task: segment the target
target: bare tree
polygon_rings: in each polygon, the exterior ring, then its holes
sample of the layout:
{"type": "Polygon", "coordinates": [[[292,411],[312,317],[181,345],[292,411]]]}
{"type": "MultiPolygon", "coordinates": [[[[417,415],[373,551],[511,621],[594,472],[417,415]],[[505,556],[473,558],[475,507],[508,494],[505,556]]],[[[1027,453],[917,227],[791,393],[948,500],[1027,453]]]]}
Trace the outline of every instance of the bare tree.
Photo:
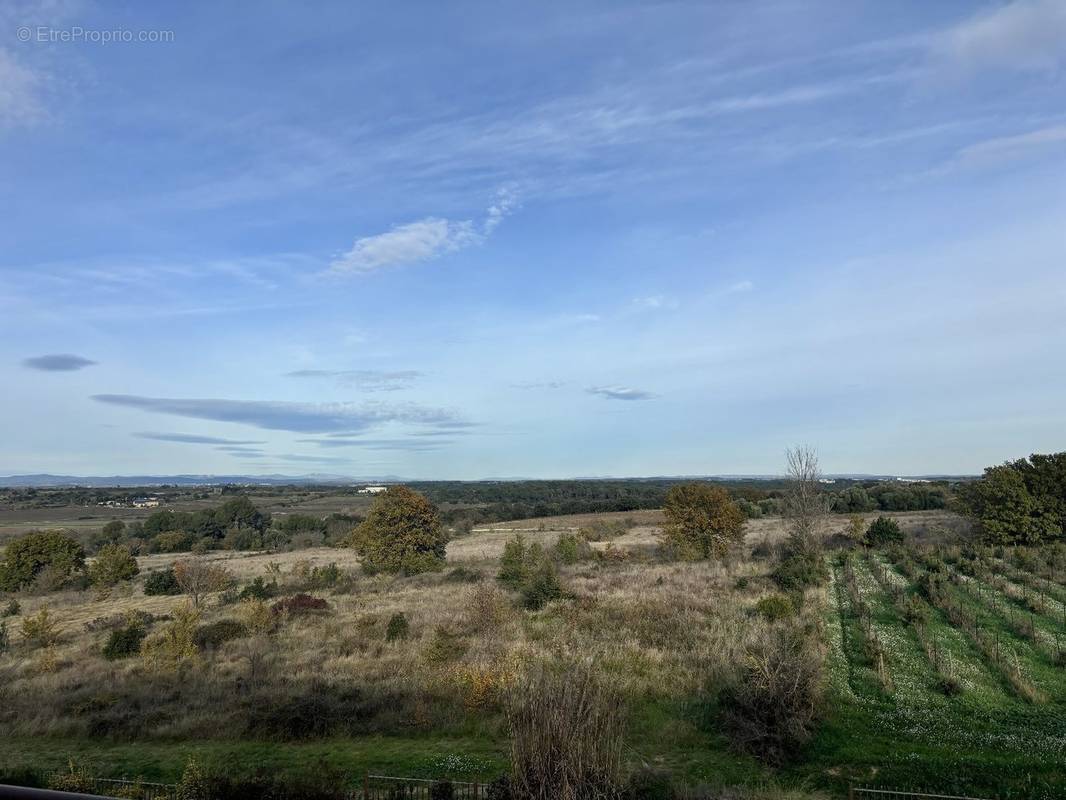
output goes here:
{"type": "Polygon", "coordinates": [[[200,601],[204,595],[225,590],[231,583],[232,577],[226,569],[213,565],[205,559],[189,559],[176,562],[174,566],[175,579],[183,592],[189,595],[192,600],[194,607],[199,607],[200,601]]]}
{"type": "Polygon", "coordinates": [[[786,450],[787,468],[787,485],[784,500],[783,512],[788,524],[791,549],[804,552],[819,548],[829,512],[830,498],[821,485],[822,476],[816,451],[808,446],[797,446],[786,450]]]}

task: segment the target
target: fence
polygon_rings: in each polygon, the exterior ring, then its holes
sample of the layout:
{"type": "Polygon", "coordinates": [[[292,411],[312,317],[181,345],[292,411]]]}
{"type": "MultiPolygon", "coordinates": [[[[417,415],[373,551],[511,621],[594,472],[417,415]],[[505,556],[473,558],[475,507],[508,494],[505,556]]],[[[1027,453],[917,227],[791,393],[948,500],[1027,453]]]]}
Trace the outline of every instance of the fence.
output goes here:
{"type": "Polygon", "coordinates": [[[170,800],[175,796],[176,786],[172,784],[149,782],[137,780],[98,778],[92,778],[93,791],[98,794],[111,797],[134,798],[138,800],[170,800]]]}
{"type": "Polygon", "coordinates": [[[477,782],[468,782],[448,781],[452,788],[452,794],[448,795],[443,794],[437,795],[433,790],[440,781],[429,779],[421,779],[365,774],[361,787],[350,793],[351,800],[431,800],[435,797],[450,797],[456,800],[483,800],[487,797],[486,786],[477,782]]]}
{"type": "Polygon", "coordinates": [[[983,800],[982,798],[904,791],[885,789],[865,788],[851,786],[848,795],[849,800],[983,800]]]}

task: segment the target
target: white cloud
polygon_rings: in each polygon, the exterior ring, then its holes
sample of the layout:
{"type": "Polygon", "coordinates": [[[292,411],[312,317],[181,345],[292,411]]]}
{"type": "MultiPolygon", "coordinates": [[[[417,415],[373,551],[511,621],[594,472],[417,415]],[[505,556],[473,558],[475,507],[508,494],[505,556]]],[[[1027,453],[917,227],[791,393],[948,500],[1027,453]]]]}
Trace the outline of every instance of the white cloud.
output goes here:
{"type": "Polygon", "coordinates": [[[498,190],[495,202],[487,209],[485,218],[480,225],[471,220],[457,221],[434,217],[396,226],[388,232],[357,239],[350,250],[333,261],[329,270],[336,274],[366,274],[380,269],[429,261],[441,255],[482,243],[515,208],[517,201],[514,191],[508,187],[498,190]]]}
{"type": "Polygon", "coordinates": [[[1062,65],[1066,58],[1066,3],[1061,0],[1017,0],[980,13],[947,31],[933,42],[933,56],[946,61],[956,69],[969,73],[990,69],[1032,70],[1050,70],[1062,65]]]}
{"type": "Polygon", "coordinates": [[[42,76],[21,63],[11,54],[0,48],[0,128],[30,125],[44,116],[41,94],[44,82],[42,76]]]}
{"type": "Polygon", "coordinates": [[[634,298],[632,302],[633,306],[638,309],[650,310],[675,309],[679,306],[678,299],[664,295],[652,295],[634,298]]]}
{"type": "Polygon", "coordinates": [[[385,233],[357,239],[350,250],[332,262],[330,268],[333,273],[368,273],[384,268],[423,262],[448,252],[452,252],[480,241],[480,237],[471,221],[452,221],[432,217],[415,222],[397,226],[385,233]]]}
{"type": "Polygon", "coordinates": [[[730,294],[747,292],[753,290],[754,284],[749,280],[744,280],[732,284],[726,289],[726,293],[730,294]]]}

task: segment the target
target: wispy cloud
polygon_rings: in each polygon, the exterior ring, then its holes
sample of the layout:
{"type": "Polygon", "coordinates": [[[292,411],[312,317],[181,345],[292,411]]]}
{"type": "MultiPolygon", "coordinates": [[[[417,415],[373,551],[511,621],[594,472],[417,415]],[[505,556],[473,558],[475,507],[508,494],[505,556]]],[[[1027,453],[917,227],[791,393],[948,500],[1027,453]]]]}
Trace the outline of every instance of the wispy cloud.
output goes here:
{"type": "Polygon", "coordinates": [[[226,449],[230,446],[240,446],[264,444],[262,440],[239,440],[217,437],[191,434],[156,432],[138,432],[133,434],[137,438],[167,442],[179,443],[225,445],[217,449],[226,449]]]}
{"type": "Polygon", "coordinates": [[[977,14],[932,40],[931,56],[966,74],[991,69],[1026,70],[1053,70],[1066,62],[1066,4],[1059,0],[1016,0],[1004,5],[998,5],[977,14]]]}
{"type": "Polygon", "coordinates": [[[418,221],[395,226],[387,232],[357,239],[350,250],[332,261],[329,272],[336,274],[364,274],[391,267],[415,264],[432,260],[442,255],[483,243],[516,206],[516,200],[512,190],[501,191],[493,204],[487,209],[485,218],[479,224],[472,220],[457,221],[432,216],[418,221]]]}
{"type": "Polygon", "coordinates": [[[646,391],[624,386],[598,386],[594,387],[589,387],[586,391],[591,394],[597,395],[607,399],[631,401],[651,399],[655,397],[653,393],[646,391]]]}
{"type": "Polygon", "coordinates": [[[358,432],[375,425],[390,422],[401,422],[439,427],[471,424],[457,418],[453,411],[410,404],[391,405],[380,403],[327,403],[321,404],[278,401],[252,401],[217,399],[192,399],[158,398],[133,395],[99,394],[92,397],[98,402],[155,413],[225,422],[244,424],[264,429],[303,433],[358,432]]]}
{"type": "Polygon", "coordinates": [[[401,438],[377,439],[345,438],[325,438],[323,439],[301,439],[300,442],[314,444],[320,447],[329,449],[353,447],[374,450],[394,450],[420,452],[436,450],[453,443],[451,440],[435,438],[431,440],[417,440],[401,438]]]}
{"type": "Polygon", "coordinates": [[[970,145],[960,150],[950,165],[963,167],[984,165],[1017,159],[1055,147],[1060,147],[1066,144],[1066,125],[1056,125],[1020,134],[990,139],[970,145]]]}
{"type": "Polygon", "coordinates": [[[35,370],[54,372],[59,371],[76,371],[96,364],[97,362],[77,355],[67,354],[51,354],[23,359],[22,365],[35,370]]]}
{"type": "Polygon", "coordinates": [[[334,379],[346,385],[352,385],[365,391],[391,391],[409,388],[414,381],[421,376],[420,372],[412,370],[390,371],[364,370],[341,370],[305,369],[286,373],[286,377],[301,378],[327,378],[334,379]]]}
{"type": "Polygon", "coordinates": [[[559,381],[535,381],[531,382],[511,383],[512,388],[527,390],[548,389],[559,389],[565,386],[567,382],[559,381]]]}
{"type": "Polygon", "coordinates": [[[634,298],[632,302],[632,306],[637,309],[646,310],[669,310],[678,308],[680,304],[676,298],[669,296],[659,294],[634,298]]]}
{"type": "Polygon", "coordinates": [[[0,47],[0,128],[31,125],[44,117],[44,109],[41,96],[44,86],[44,79],[41,75],[22,63],[6,50],[0,47]]]}

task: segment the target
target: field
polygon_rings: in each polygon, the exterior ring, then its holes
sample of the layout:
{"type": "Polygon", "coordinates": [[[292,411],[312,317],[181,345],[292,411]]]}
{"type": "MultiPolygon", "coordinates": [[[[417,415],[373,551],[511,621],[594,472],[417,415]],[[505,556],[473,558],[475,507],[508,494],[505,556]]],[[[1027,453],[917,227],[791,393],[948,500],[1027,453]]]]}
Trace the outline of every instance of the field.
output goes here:
{"type": "MultiPolygon", "coordinates": [[[[325,611],[282,617],[257,629],[233,594],[211,595],[198,611],[197,626],[241,619],[247,623],[233,639],[207,644],[180,670],[154,670],[138,657],[105,661],[100,648],[129,611],[148,612],[152,633],[167,628],[184,598],[143,595],[143,577],[187,555],[155,554],[139,557],[140,577],[107,593],[84,590],[20,597],[20,614],[7,620],[10,631],[46,606],[58,624],[59,641],[44,649],[17,642],[0,660],[0,772],[61,769],[72,757],[91,763],[100,774],[174,781],[191,755],[232,770],[298,776],[312,772],[351,782],[364,769],[414,776],[489,779],[507,767],[507,740],[501,705],[514,678],[533,663],[593,662],[598,674],[621,692],[629,709],[626,761],[665,768],[686,785],[782,787],[839,793],[852,781],[1000,797],[1058,797],[1066,785],[1060,767],[1066,744],[1066,673],[1062,666],[1066,588],[1049,569],[948,547],[939,558],[931,549],[826,552],[830,584],[804,593],[798,615],[782,624],[759,612],[758,601],[778,591],[768,574],[785,529],[780,517],[750,520],[743,549],[718,562],[663,562],[656,554],[661,511],[526,519],[480,526],[449,543],[445,570],[407,578],[365,575],[351,549],[318,547],[279,553],[212,551],[201,558],[228,570],[239,588],[260,576],[277,584],[276,597],[305,591],[327,602],[325,611]],[[736,683],[751,649],[781,624],[815,631],[824,649],[830,709],[813,740],[785,766],[773,768],[735,750],[720,724],[718,690],[736,683]],[[560,535],[592,526],[604,531],[587,559],[559,568],[565,597],[531,612],[495,580],[504,546],[516,534],[549,550],[560,535]],[[388,640],[389,622],[401,613],[408,624],[405,635],[388,640]],[[339,568],[327,586],[316,575],[332,563],[339,568]],[[922,622],[903,622],[916,606],[922,622]],[[928,590],[928,571],[943,576],[928,590]]],[[[946,512],[891,513],[914,542],[950,542],[966,523],[946,512]]],[[[830,517],[827,539],[843,531],[847,518],[830,517]]]]}

